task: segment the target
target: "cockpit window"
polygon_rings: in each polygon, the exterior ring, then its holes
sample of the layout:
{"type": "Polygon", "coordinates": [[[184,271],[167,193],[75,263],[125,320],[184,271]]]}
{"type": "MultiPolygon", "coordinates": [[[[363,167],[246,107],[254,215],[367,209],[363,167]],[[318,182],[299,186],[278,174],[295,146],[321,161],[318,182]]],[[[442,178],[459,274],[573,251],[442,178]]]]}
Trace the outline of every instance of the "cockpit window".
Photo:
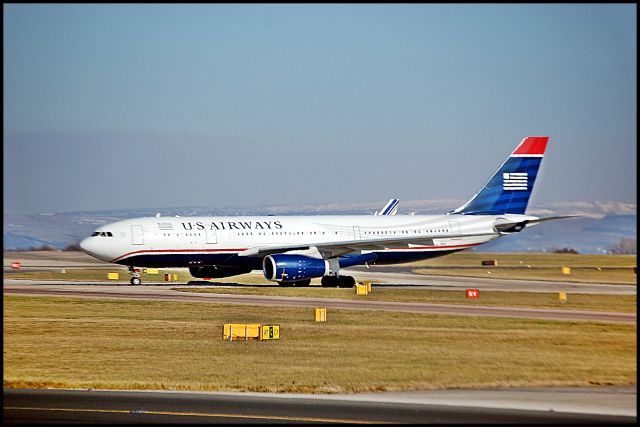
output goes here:
{"type": "Polygon", "coordinates": [[[113,237],[113,236],[112,232],[100,232],[96,231],[90,236],[95,237],[93,236],[109,237],[113,237]]]}

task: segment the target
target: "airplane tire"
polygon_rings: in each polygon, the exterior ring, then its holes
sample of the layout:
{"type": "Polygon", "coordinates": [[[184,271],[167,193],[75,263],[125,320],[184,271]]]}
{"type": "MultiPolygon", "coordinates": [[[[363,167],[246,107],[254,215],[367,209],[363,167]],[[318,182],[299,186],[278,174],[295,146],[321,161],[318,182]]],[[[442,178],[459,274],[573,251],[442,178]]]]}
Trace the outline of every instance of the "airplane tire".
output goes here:
{"type": "Polygon", "coordinates": [[[295,282],[295,286],[298,287],[306,287],[310,285],[311,281],[311,279],[306,279],[308,280],[304,280],[295,282]]]}
{"type": "Polygon", "coordinates": [[[338,285],[338,279],[334,276],[323,276],[321,280],[321,285],[324,287],[337,287],[338,285]]]}
{"type": "Polygon", "coordinates": [[[281,281],[277,283],[280,285],[278,286],[285,287],[290,287],[294,286],[294,283],[292,282],[287,282],[281,281]]]}
{"type": "Polygon", "coordinates": [[[344,288],[351,288],[355,286],[355,280],[353,277],[349,276],[341,276],[339,279],[338,286],[344,288]]]}
{"type": "Polygon", "coordinates": [[[130,282],[131,282],[132,285],[140,285],[141,283],[141,279],[138,277],[132,277],[130,282]]]}

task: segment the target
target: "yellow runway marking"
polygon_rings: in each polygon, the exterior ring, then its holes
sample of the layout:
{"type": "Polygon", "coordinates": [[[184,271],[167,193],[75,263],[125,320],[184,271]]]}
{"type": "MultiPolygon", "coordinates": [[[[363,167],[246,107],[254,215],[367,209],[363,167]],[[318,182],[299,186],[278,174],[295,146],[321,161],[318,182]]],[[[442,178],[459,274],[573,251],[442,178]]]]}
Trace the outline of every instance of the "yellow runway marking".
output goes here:
{"type": "Polygon", "coordinates": [[[337,423],[368,424],[391,424],[391,422],[370,421],[343,419],[333,419],[319,418],[297,417],[276,416],[262,415],[244,415],[236,414],[184,412],[143,410],[129,410],[107,409],[87,409],[65,408],[48,408],[26,407],[4,407],[3,410],[22,410],[45,411],[76,412],[109,413],[147,414],[154,415],[192,416],[203,417],[237,418],[260,419],[290,421],[314,422],[337,423]]]}

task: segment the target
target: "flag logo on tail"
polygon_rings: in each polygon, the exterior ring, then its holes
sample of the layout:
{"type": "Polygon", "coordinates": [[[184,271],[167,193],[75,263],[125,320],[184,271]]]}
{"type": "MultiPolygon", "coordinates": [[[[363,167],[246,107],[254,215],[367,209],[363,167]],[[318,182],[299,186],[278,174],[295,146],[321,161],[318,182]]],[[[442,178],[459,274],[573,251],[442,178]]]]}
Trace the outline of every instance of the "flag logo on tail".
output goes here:
{"type": "Polygon", "coordinates": [[[503,173],[503,190],[528,190],[528,173],[524,172],[525,173],[503,173]]]}

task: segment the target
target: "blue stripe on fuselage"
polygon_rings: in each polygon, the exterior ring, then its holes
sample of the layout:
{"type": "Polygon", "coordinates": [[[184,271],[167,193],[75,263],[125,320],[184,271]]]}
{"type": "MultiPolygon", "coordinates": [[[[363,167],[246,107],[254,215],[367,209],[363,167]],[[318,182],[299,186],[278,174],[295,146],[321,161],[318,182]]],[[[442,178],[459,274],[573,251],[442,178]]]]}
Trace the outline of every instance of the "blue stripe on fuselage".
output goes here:
{"type": "Polygon", "coordinates": [[[144,254],[136,255],[117,261],[118,264],[140,267],[154,267],[158,268],[167,267],[180,268],[184,267],[205,266],[214,266],[212,265],[235,267],[250,267],[253,269],[262,269],[262,259],[255,257],[239,257],[234,254],[180,253],[160,253],[144,254]]]}
{"type": "Polygon", "coordinates": [[[426,251],[398,251],[376,252],[376,260],[369,264],[376,265],[381,265],[405,263],[429,259],[446,255],[463,250],[468,248],[462,248],[460,249],[426,251]]]}
{"type": "MultiPolygon", "coordinates": [[[[247,267],[256,270],[262,270],[262,257],[252,257],[238,256],[234,254],[209,254],[205,253],[199,254],[184,253],[160,254],[155,253],[135,255],[115,262],[122,265],[141,267],[162,268],[179,268],[204,266],[247,267]]],[[[410,251],[406,250],[396,251],[375,252],[364,254],[339,256],[339,263],[342,268],[368,263],[372,265],[379,265],[412,262],[442,256],[465,249],[467,248],[458,249],[427,251],[410,251]]]]}

